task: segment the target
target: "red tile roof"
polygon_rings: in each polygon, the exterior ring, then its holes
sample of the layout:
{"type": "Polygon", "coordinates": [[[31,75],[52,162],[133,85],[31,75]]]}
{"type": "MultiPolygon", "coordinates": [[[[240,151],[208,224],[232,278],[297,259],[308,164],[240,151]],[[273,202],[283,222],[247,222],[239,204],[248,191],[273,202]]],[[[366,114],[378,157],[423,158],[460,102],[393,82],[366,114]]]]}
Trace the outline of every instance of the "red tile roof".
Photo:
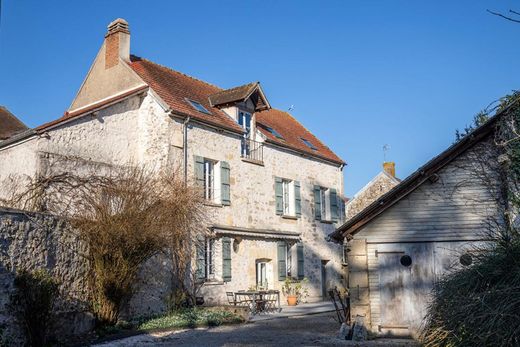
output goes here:
{"type": "MultiPolygon", "coordinates": [[[[243,132],[239,125],[225,113],[219,109],[210,105],[209,97],[223,91],[221,88],[136,56],[132,56],[130,66],[168,105],[174,112],[238,132],[243,132]],[[209,115],[195,110],[186,99],[198,102],[212,113],[209,115]]],[[[343,161],[287,112],[273,109],[256,113],[258,128],[267,138],[269,142],[300,151],[310,155],[338,163],[343,163],[343,161]],[[279,139],[268,130],[269,127],[277,131],[284,139],[279,139]],[[316,150],[311,149],[303,142],[302,138],[307,140],[315,146],[316,150]]]]}
{"type": "Polygon", "coordinates": [[[304,152],[314,156],[340,163],[344,161],[341,159],[300,123],[288,113],[277,109],[271,109],[269,110],[256,113],[256,119],[259,130],[267,137],[268,141],[304,152]],[[266,128],[271,128],[277,131],[283,138],[282,140],[273,134],[266,128]],[[311,150],[301,139],[309,141],[317,150],[311,150]]]}

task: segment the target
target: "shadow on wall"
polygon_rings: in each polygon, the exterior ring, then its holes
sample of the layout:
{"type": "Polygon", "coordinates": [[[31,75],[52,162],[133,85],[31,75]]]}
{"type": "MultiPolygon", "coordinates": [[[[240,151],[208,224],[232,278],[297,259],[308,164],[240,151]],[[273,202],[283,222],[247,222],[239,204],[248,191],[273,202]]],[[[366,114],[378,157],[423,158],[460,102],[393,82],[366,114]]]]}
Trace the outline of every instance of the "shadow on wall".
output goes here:
{"type": "MultiPolygon", "coordinates": [[[[24,324],[19,315],[23,308],[12,305],[16,294],[20,292],[20,285],[15,285],[16,277],[24,270],[30,272],[41,269],[46,270],[57,282],[59,294],[54,304],[49,326],[51,338],[59,336],[59,341],[87,333],[92,330],[94,323],[93,317],[88,311],[88,306],[85,277],[87,269],[86,259],[82,256],[84,249],[77,240],[72,230],[60,220],[50,215],[31,213],[0,208],[0,329],[1,339],[9,345],[18,345],[26,341],[26,333],[24,329],[24,324]]],[[[28,307],[27,312],[31,313],[32,308],[28,307]]]]}

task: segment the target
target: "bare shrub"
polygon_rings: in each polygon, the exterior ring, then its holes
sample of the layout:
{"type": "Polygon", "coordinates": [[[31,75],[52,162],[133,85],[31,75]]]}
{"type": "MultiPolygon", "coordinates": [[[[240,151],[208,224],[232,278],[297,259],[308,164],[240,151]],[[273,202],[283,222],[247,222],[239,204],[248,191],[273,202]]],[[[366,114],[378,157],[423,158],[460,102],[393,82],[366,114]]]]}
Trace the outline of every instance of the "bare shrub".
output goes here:
{"type": "Polygon", "coordinates": [[[520,196],[520,93],[516,92],[500,100],[498,110],[502,112],[498,118],[493,139],[487,147],[488,153],[482,153],[470,161],[475,165],[465,168],[472,172],[497,200],[498,212],[494,221],[489,223],[487,236],[493,241],[492,247],[478,249],[473,254],[475,260],[466,266],[452,271],[438,281],[433,290],[432,300],[428,307],[421,337],[424,346],[516,346],[520,345],[520,258],[520,222],[519,218],[520,196]]]}
{"type": "Polygon", "coordinates": [[[100,324],[116,324],[121,306],[131,298],[140,266],[159,252],[168,251],[172,256],[175,285],[188,294],[190,287],[189,275],[191,270],[190,261],[194,244],[196,240],[194,230],[199,235],[204,229],[202,224],[204,212],[200,191],[185,184],[181,177],[175,174],[156,173],[142,168],[131,167],[115,170],[109,174],[97,175],[93,174],[81,176],[65,172],[37,178],[22,192],[13,197],[11,204],[17,207],[38,209],[60,215],[67,219],[78,233],[78,237],[87,245],[90,268],[89,277],[89,291],[93,311],[100,324]]]}
{"type": "Polygon", "coordinates": [[[11,305],[15,312],[25,331],[28,346],[47,346],[48,330],[52,316],[53,307],[58,296],[58,285],[55,279],[44,270],[30,271],[22,270],[16,275],[14,283],[16,290],[11,299],[11,305]]]}

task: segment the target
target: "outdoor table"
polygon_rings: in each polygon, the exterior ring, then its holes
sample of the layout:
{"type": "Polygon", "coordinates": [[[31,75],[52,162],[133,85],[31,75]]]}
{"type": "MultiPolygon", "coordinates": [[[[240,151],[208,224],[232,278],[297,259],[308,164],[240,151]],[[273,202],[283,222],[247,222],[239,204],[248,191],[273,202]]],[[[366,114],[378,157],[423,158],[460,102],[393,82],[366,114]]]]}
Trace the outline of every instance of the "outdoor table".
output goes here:
{"type": "Polygon", "coordinates": [[[263,296],[267,294],[277,294],[277,301],[278,311],[281,311],[280,297],[280,293],[277,289],[276,291],[243,291],[235,292],[235,297],[242,296],[246,296],[252,298],[250,308],[252,314],[254,315],[265,310],[265,303],[263,300],[263,296]]]}

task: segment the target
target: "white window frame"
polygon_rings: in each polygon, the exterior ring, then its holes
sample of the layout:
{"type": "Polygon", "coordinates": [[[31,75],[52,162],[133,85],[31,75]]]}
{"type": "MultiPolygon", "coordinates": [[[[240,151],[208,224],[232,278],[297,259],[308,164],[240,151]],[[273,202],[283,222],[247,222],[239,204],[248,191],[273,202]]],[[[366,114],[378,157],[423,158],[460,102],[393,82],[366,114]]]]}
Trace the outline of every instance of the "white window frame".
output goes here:
{"type": "Polygon", "coordinates": [[[209,201],[215,202],[216,200],[215,188],[216,186],[215,182],[216,162],[210,159],[204,158],[204,198],[209,201]]]}
{"type": "Polygon", "coordinates": [[[214,279],[215,277],[215,267],[216,269],[215,262],[215,239],[213,238],[206,238],[205,251],[205,258],[206,274],[206,279],[214,279]]]}
{"type": "Polygon", "coordinates": [[[293,204],[292,201],[292,197],[294,196],[294,192],[293,181],[285,179],[282,179],[282,199],[283,215],[287,216],[291,216],[293,215],[294,207],[290,206],[293,204]]]}
{"type": "Polygon", "coordinates": [[[330,188],[320,187],[320,206],[321,220],[324,221],[330,221],[331,219],[330,202],[330,188]]]}
{"type": "Polygon", "coordinates": [[[268,262],[257,262],[256,265],[257,276],[256,280],[256,284],[257,288],[260,286],[267,288],[269,284],[267,280],[268,276],[268,262]]]}
{"type": "Polygon", "coordinates": [[[293,245],[288,243],[286,245],[286,276],[287,278],[291,278],[293,274],[292,267],[293,269],[292,262],[292,253],[293,245]]]}

